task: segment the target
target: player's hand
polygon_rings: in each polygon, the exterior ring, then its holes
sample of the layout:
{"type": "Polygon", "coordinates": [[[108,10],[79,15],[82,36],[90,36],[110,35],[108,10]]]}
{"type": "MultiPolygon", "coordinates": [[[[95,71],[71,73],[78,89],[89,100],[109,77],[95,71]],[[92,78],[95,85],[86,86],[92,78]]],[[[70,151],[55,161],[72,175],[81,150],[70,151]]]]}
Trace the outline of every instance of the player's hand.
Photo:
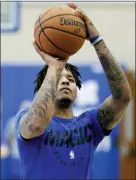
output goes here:
{"type": "Polygon", "coordinates": [[[86,25],[87,31],[87,39],[89,40],[95,36],[100,35],[100,33],[99,33],[89,17],[85,14],[85,12],[78,7],[78,6],[71,2],[68,3],[68,4],[71,8],[75,9],[77,14],[83,19],[86,25]]]}
{"type": "Polygon", "coordinates": [[[48,66],[54,65],[59,66],[63,66],[64,68],[68,60],[68,58],[64,59],[55,58],[50,55],[45,53],[39,49],[39,48],[35,42],[33,42],[33,45],[36,51],[41,57],[48,66]]]}

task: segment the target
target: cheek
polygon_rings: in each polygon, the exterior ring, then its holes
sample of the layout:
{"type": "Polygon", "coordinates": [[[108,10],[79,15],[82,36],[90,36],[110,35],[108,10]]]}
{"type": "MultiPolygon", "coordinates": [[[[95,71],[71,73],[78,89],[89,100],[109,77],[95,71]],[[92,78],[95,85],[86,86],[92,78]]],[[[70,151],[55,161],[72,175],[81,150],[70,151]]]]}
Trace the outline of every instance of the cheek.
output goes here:
{"type": "Polygon", "coordinates": [[[77,96],[77,86],[74,86],[73,89],[73,94],[76,98],[77,96]]]}

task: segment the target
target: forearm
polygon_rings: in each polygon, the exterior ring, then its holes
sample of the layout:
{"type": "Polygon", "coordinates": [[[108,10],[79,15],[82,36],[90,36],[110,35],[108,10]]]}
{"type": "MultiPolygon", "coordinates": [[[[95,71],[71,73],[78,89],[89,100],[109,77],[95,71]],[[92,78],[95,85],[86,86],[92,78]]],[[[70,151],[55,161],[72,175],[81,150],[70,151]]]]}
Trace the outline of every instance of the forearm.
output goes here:
{"type": "Polygon", "coordinates": [[[115,59],[110,52],[106,45],[104,41],[103,40],[94,46],[102,66],[105,72],[108,82],[112,95],[114,99],[126,102],[130,100],[131,96],[131,91],[126,77],[124,72],[117,61],[115,59]]]}
{"type": "MultiPolygon", "coordinates": [[[[77,13],[79,13],[82,17],[83,18],[86,25],[87,33],[87,39],[93,44],[100,61],[107,78],[108,82],[111,92],[112,95],[106,98],[103,103],[102,102],[98,109],[97,118],[103,127],[108,130],[112,129],[114,126],[118,124],[124,113],[131,99],[131,90],[124,72],[117,61],[115,59],[110,52],[103,40],[101,40],[100,34],[89,17],[81,10],[77,8],[76,9],[77,13]]],[[[69,6],[74,7],[74,4],[69,6]]]]}
{"type": "Polygon", "coordinates": [[[42,134],[46,126],[47,126],[51,119],[54,112],[54,102],[57,85],[63,68],[63,66],[52,66],[50,67],[49,68],[47,74],[43,82],[41,87],[37,93],[31,105],[27,114],[22,121],[21,126],[21,131],[23,135],[23,137],[27,138],[31,138],[38,135],[42,134]]]}
{"type": "Polygon", "coordinates": [[[49,67],[47,74],[45,78],[41,87],[37,93],[33,101],[32,105],[30,109],[30,114],[34,114],[36,116],[40,118],[43,118],[47,120],[48,121],[50,120],[54,111],[54,102],[57,85],[61,74],[61,72],[63,68],[62,66],[51,66],[53,67],[49,67]]]}

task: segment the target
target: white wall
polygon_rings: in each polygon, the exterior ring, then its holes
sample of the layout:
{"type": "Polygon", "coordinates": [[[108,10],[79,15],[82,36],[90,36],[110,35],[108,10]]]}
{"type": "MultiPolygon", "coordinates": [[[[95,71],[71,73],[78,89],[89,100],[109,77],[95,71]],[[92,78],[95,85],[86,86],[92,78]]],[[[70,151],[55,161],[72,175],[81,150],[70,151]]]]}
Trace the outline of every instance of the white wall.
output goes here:
{"type": "MultiPolygon", "coordinates": [[[[112,2],[106,3],[108,2],[102,3],[98,2],[96,3],[92,2],[88,3],[79,2],[79,4],[91,18],[98,29],[103,35],[106,42],[113,54],[117,59],[119,61],[124,61],[128,66],[130,68],[134,70],[135,66],[135,10],[134,3],[130,2],[130,3],[126,2],[122,3],[117,2],[112,3],[112,2]]],[[[23,2],[21,9],[21,29],[16,33],[6,34],[8,33],[3,33],[1,37],[1,56],[2,64],[14,64],[18,63],[25,64],[38,64],[42,63],[42,61],[35,51],[32,45],[33,37],[33,30],[34,24],[40,12],[47,8],[56,4],[63,4],[61,3],[50,3],[44,2],[46,3],[34,2],[23,2]]],[[[75,55],[71,57],[71,62],[85,63],[92,62],[97,62],[99,61],[94,50],[91,46],[89,42],[86,42],[81,50],[75,55]]]]}

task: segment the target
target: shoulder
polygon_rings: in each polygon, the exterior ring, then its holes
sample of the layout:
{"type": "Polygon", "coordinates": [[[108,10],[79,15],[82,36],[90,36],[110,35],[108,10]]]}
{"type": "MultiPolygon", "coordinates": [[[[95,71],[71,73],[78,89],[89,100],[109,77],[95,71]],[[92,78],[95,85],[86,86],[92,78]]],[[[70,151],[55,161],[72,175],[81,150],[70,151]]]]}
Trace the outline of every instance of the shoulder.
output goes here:
{"type": "Polygon", "coordinates": [[[19,110],[16,115],[15,118],[15,134],[17,142],[19,146],[28,148],[31,147],[33,147],[37,144],[35,143],[39,143],[42,142],[38,140],[43,140],[44,135],[45,133],[42,134],[42,135],[29,139],[27,139],[23,138],[21,134],[20,133],[20,127],[19,129],[20,123],[21,121],[24,116],[28,113],[29,109],[29,107],[25,107],[25,108],[19,110]]]}
{"type": "Polygon", "coordinates": [[[30,107],[27,107],[20,109],[15,116],[14,120],[15,122],[15,128],[18,128],[19,123],[21,118],[28,112],[29,108],[30,107]]]}
{"type": "Polygon", "coordinates": [[[90,121],[94,121],[92,120],[97,119],[98,109],[97,108],[93,108],[91,109],[90,109],[86,111],[85,111],[78,116],[76,117],[80,120],[81,120],[85,119],[90,121]]]}
{"type": "Polygon", "coordinates": [[[75,121],[78,126],[81,127],[86,127],[87,126],[91,128],[92,130],[93,128],[95,120],[96,122],[97,120],[97,109],[93,108],[88,110],[87,110],[83,112],[77,116],[75,117],[75,121]]]}
{"type": "Polygon", "coordinates": [[[99,107],[95,107],[95,108],[90,109],[84,112],[77,117],[82,121],[85,121],[92,125],[92,129],[97,132],[100,132],[105,136],[110,134],[112,130],[107,130],[103,128],[98,118],[99,118],[100,107],[99,109],[99,107]]]}

